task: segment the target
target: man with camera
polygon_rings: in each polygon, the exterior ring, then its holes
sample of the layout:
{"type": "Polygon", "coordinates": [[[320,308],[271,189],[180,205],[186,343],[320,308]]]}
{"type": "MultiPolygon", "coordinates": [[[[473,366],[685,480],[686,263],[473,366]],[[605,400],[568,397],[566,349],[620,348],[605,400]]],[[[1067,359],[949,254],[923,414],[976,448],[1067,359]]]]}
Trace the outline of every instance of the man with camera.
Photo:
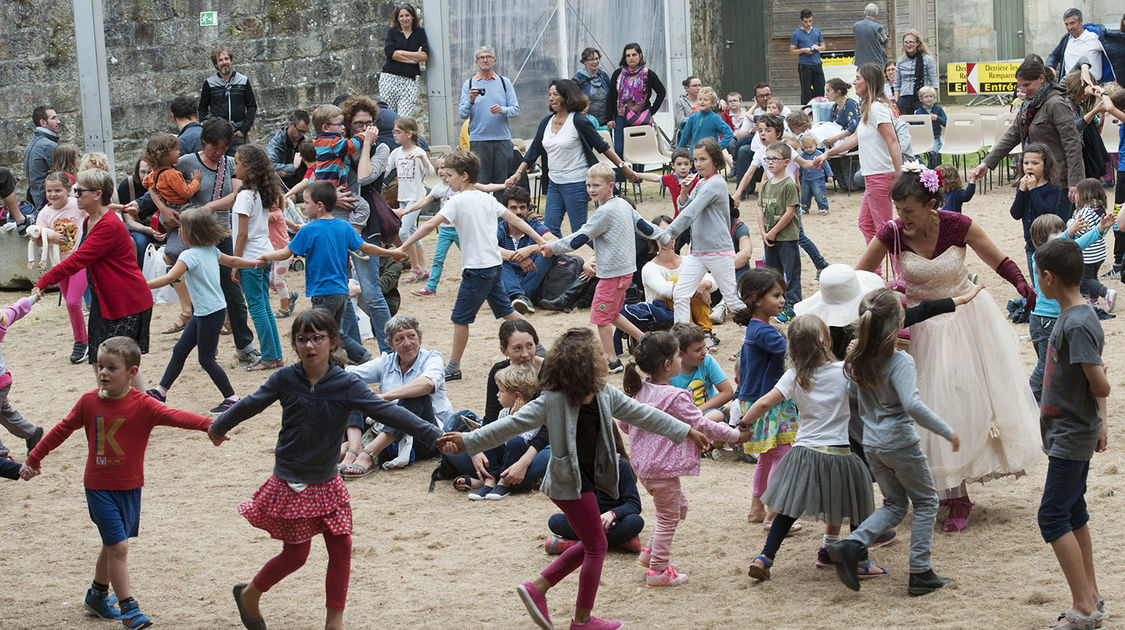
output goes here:
{"type": "Polygon", "coordinates": [[[470,149],[479,157],[481,164],[478,183],[503,183],[511,173],[512,143],[508,119],[519,114],[519,105],[514,87],[508,78],[497,74],[493,69],[496,62],[496,54],[491,46],[482,46],[476,50],[475,62],[479,70],[475,75],[465,82],[462,88],[458,112],[461,118],[469,120],[470,149]]]}

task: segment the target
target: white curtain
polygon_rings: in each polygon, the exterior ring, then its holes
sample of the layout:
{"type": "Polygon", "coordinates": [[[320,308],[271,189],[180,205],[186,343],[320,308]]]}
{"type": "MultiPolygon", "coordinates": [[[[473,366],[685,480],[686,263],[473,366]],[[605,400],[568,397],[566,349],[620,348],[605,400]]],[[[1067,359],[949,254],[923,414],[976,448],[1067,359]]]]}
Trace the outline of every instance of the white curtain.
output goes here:
{"type": "Polygon", "coordinates": [[[455,115],[463,85],[476,71],[473,54],[482,44],[494,47],[498,59],[495,71],[513,81],[521,110],[520,115],[509,121],[513,138],[533,139],[539,121],[548,113],[547,93],[551,80],[571,77],[581,68],[580,55],[584,47],[597,47],[602,53],[602,68],[610,75],[616,67],[625,44],[636,41],[641,47],[649,67],[667,85],[664,0],[566,0],[564,17],[558,14],[555,0],[453,0],[448,3],[450,87],[451,138],[458,138],[462,121],[455,115]],[[565,55],[559,48],[564,24],[567,47],[565,55]]]}

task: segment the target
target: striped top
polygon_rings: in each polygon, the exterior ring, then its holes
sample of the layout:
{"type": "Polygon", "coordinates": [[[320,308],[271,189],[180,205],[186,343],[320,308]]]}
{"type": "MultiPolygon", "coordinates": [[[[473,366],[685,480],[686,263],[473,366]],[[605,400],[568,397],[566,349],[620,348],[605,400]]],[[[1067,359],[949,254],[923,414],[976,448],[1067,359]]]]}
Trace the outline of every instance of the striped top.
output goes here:
{"type": "Polygon", "coordinates": [[[319,133],[314,140],[314,144],[316,151],[316,162],[313,180],[319,181],[330,181],[335,186],[339,186],[341,181],[345,181],[349,170],[349,166],[345,159],[356,157],[363,144],[363,137],[361,133],[348,139],[338,134],[319,133]]]}
{"type": "MultiPolygon", "coordinates": [[[[1083,217],[1086,222],[1087,228],[1076,233],[1076,238],[1081,236],[1091,229],[1096,229],[1104,213],[1103,209],[1085,206],[1080,209],[1076,210],[1073,216],[1068,222],[1068,228],[1079,217],[1083,217]]],[[[1105,261],[1107,257],[1107,249],[1103,238],[1099,238],[1082,250],[1084,264],[1100,263],[1105,261]]]]}

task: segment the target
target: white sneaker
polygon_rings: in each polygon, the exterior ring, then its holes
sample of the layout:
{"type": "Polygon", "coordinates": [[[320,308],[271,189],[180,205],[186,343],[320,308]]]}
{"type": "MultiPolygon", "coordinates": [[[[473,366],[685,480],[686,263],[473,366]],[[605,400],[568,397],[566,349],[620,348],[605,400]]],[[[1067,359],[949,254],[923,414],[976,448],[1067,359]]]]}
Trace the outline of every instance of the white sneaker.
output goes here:
{"type": "Polygon", "coordinates": [[[522,315],[527,315],[534,314],[535,310],[530,300],[521,295],[512,299],[511,304],[514,309],[522,315]]]}
{"type": "Polygon", "coordinates": [[[1108,289],[1105,297],[1106,303],[1106,311],[1111,313],[1114,311],[1116,303],[1117,291],[1113,289],[1108,289]]]}
{"type": "Polygon", "coordinates": [[[408,435],[399,440],[398,446],[398,455],[393,459],[383,464],[383,470],[389,470],[403,468],[407,466],[410,462],[410,457],[413,441],[413,437],[408,435]]]}
{"type": "Polygon", "coordinates": [[[724,302],[721,302],[711,309],[710,318],[713,324],[720,324],[724,323],[727,317],[729,310],[724,302]]]}

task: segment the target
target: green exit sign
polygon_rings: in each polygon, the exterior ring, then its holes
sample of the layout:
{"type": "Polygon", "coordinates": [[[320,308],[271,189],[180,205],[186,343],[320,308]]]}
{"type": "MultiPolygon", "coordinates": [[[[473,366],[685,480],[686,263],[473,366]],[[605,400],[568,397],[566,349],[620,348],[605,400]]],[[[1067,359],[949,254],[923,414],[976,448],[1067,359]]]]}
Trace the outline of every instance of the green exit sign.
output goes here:
{"type": "Polygon", "coordinates": [[[199,22],[200,26],[217,26],[217,11],[205,11],[200,13],[199,22]]]}

